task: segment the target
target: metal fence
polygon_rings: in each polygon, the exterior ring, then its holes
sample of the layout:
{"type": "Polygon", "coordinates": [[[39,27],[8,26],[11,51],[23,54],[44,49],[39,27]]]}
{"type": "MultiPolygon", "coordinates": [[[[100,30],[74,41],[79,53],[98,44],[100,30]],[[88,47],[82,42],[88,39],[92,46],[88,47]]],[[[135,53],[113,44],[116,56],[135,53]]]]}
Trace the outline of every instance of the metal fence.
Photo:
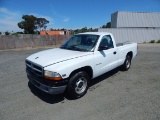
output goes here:
{"type": "Polygon", "coordinates": [[[65,35],[58,35],[54,36],[46,35],[36,35],[24,34],[20,34],[18,35],[0,35],[0,50],[13,49],[21,48],[34,47],[45,47],[51,45],[57,45],[61,44],[71,36],[65,35]]]}

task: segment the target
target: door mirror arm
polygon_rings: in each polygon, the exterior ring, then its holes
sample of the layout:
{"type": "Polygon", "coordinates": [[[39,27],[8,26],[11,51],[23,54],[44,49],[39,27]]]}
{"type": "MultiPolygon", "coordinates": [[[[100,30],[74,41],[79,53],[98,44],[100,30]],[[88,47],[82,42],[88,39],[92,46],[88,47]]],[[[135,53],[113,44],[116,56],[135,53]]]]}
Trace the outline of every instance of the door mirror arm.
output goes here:
{"type": "Polygon", "coordinates": [[[101,46],[103,45],[99,46],[98,51],[101,51],[109,49],[108,46],[101,46]]]}

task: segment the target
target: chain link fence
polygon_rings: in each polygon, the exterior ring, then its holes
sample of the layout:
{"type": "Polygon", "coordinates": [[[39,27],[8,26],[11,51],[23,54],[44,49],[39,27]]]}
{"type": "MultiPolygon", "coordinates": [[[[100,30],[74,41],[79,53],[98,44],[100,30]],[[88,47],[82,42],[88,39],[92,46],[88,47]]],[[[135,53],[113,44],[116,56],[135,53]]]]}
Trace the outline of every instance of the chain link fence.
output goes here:
{"type": "Polygon", "coordinates": [[[49,35],[36,35],[24,34],[20,34],[18,35],[0,35],[0,50],[15,49],[22,48],[33,47],[31,48],[38,47],[44,47],[54,45],[60,45],[71,36],[65,35],[57,35],[53,36],[49,35]]]}

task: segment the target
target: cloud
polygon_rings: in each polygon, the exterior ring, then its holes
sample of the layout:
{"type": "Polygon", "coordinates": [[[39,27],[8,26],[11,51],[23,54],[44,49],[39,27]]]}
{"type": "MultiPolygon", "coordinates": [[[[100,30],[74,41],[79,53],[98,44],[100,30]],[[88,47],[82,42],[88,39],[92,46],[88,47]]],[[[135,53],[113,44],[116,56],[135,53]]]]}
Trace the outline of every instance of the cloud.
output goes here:
{"type": "Polygon", "coordinates": [[[1,32],[10,31],[8,32],[15,31],[22,31],[17,25],[17,23],[21,21],[21,14],[19,12],[15,11],[16,12],[10,11],[9,10],[5,8],[1,8],[0,6],[0,22],[1,32]]]}
{"type": "Polygon", "coordinates": [[[70,20],[70,18],[69,17],[58,13],[55,9],[53,5],[50,5],[50,7],[51,11],[55,18],[56,19],[61,19],[59,20],[61,21],[57,20],[58,22],[62,21],[65,22],[69,22],[70,20]]]}
{"type": "Polygon", "coordinates": [[[70,20],[70,18],[66,18],[62,21],[65,22],[69,22],[70,20]]]}
{"type": "Polygon", "coordinates": [[[6,14],[13,16],[18,16],[19,15],[18,12],[12,12],[5,8],[0,8],[0,12],[6,14]]]}
{"type": "MultiPolygon", "coordinates": [[[[4,32],[6,31],[13,32],[11,31],[15,32],[19,31],[23,31],[23,29],[20,29],[17,24],[18,24],[18,22],[22,21],[22,15],[24,15],[20,12],[16,11],[12,11],[6,8],[4,8],[0,7],[0,29],[1,27],[0,32],[4,32]]],[[[49,27],[51,27],[54,23],[54,21],[52,17],[38,14],[36,13],[32,13],[29,15],[35,15],[33,16],[44,18],[48,20],[49,22],[50,23],[46,25],[49,27]]]]}

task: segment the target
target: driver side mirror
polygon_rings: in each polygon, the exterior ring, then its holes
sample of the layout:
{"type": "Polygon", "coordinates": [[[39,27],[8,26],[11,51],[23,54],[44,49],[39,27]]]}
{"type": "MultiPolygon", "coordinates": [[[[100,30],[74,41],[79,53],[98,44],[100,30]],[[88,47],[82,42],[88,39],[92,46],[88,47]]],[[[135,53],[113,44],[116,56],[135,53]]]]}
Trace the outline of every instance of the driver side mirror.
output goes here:
{"type": "Polygon", "coordinates": [[[101,51],[109,49],[108,46],[101,46],[103,45],[99,46],[98,51],[101,51]]]}

